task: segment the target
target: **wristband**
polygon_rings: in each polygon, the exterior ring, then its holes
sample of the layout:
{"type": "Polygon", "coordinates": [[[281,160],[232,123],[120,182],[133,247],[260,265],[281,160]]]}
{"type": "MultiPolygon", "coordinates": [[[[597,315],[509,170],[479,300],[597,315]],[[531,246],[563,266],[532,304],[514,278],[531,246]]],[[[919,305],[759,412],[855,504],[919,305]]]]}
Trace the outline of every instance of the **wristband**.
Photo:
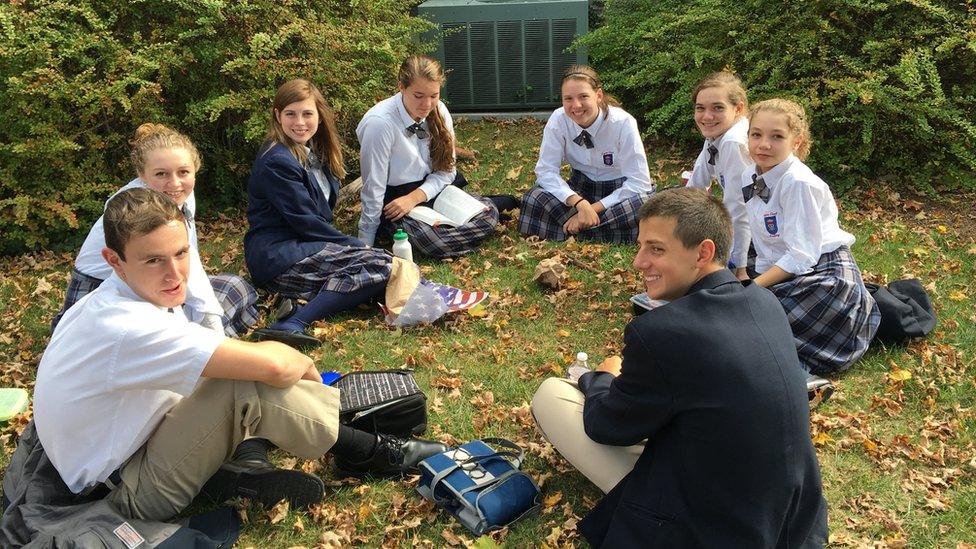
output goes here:
{"type": "Polygon", "coordinates": [[[584,197],[580,197],[571,207],[575,209],[578,205],[578,204],[584,200],[585,200],[584,197]]]}

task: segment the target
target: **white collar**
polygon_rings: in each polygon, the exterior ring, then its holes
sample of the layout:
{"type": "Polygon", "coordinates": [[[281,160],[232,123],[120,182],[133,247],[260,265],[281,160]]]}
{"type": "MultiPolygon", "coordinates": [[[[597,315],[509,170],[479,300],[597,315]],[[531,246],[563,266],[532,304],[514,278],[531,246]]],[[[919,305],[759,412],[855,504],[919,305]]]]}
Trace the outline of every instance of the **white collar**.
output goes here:
{"type": "MultiPolygon", "coordinates": [[[[395,96],[396,100],[395,100],[397,112],[399,115],[402,126],[404,128],[408,127],[416,123],[418,124],[424,124],[427,118],[421,119],[419,122],[415,122],[414,120],[407,111],[404,103],[403,102],[403,96],[402,92],[398,92],[395,96]]],[[[436,104],[434,108],[439,108],[436,104]]]]}
{"type": "MultiPolygon", "coordinates": [[[[608,116],[605,116],[603,110],[599,108],[597,117],[592,124],[586,128],[584,128],[578,124],[567,114],[567,118],[575,130],[575,135],[579,135],[582,131],[586,131],[591,137],[596,135],[601,128],[604,120],[608,116]]],[[[607,113],[609,115],[609,107],[607,113]]]]}
{"type": "Polygon", "coordinates": [[[767,187],[772,189],[787,172],[796,159],[796,157],[791,153],[786,159],[766,172],[759,174],[757,172],[757,177],[762,178],[767,187]]]}

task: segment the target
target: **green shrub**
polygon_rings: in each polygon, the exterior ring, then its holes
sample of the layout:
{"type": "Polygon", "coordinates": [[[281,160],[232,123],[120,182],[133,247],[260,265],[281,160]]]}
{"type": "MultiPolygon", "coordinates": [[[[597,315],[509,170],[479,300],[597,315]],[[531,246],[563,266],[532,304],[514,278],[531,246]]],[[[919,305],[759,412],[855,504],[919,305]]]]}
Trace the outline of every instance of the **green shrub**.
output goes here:
{"type": "Polygon", "coordinates": [[[772,97],[792,98],[807,106],[815,142],[809,164],[840,192],[871,178],[930,191],[935,187],[976,186],[976,3],[960,1],[892,0],[741,1],[707,0],[608,0],[605,25],[581,39],[606,83],[643,122],[648,135],[699,144],[702,138],[694,131],[690,94],[697,81],[712,71],[728,68],[742,76],[752,102],[772,97]]]}
{"type": "MultiPolygon", "coordinates": [[[[321,88],[338,111],[347,153],[354,152],[354,125],[369,106],[394,89],[396,68],[405,55],[426,47],[415,38],[430,25],[407,14],[417,0],[257,0],[232,2],[219,0],[48,0],[0,3],[0,235],[0,253],[66,241],[76,242],[99,213],[108,194],[132,177],[127,142],[140,122],[164,122],[188,134],[203,152],[205,170],[197,176],[198,196],[207,207],[241,204],[246,200],[245,183],[254,154],[265,132],[271,101],[278,85],[290,78],[307,77],[321,88]]],[[[352,165],[359,154],[346,154],[352,165]]]]}

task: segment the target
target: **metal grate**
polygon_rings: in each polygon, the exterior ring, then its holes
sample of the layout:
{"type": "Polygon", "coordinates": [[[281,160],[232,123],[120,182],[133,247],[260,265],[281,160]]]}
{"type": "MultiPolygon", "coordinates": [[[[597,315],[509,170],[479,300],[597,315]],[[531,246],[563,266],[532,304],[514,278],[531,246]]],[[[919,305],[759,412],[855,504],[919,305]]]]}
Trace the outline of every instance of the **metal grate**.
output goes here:
{"type": "Polygon", "coordinates": [[[556,106],[559,102],[559,88],[562,72],[572,63],[586,63],[585,51],[566,51],[578,35],[587,31],[587,2],[582,0],[428,0],[419,6],[420,14],[436,22],[442,33],[438,55],[448,72],[445,96],[452,110],[496,108],[535,108],[556,106]]]}

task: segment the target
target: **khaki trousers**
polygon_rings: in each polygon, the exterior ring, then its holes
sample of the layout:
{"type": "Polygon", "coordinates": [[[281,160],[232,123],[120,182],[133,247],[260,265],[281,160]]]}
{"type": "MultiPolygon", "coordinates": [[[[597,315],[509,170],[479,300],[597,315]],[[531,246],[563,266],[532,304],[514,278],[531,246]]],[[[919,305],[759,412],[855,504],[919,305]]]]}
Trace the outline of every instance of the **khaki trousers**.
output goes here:
{"type": "Polygon", "coordinates": [[[166,520],[184,509],[221,465],[230,459],[237,445],[246,438],[254,436],[267,439],[291,454],[308,459],[318,458],[327,452],[337,440],[338,428],[339,390],[306,379],[285,390],[256,382],[203,378],[191,395],[183,399],[165,415],[162,421],[144,445],[131,456],[121,468],[122,483],[105,498],[117,506],[123,514],[140,519],[166,520]]]}
{"type": "Polygon", "coordinates": [[[531,410],[540,431],[559,453],[587,478],[605,493],[609,492],[619,481],[631,471],[644,449],[644,444],[624,447],[604,445],[594,442],[586,435],[583,425],[583,414],[584,396],[579,390],[576,383],[562,378],[549,378],[543,382],[532,399],[531,410]]]}

